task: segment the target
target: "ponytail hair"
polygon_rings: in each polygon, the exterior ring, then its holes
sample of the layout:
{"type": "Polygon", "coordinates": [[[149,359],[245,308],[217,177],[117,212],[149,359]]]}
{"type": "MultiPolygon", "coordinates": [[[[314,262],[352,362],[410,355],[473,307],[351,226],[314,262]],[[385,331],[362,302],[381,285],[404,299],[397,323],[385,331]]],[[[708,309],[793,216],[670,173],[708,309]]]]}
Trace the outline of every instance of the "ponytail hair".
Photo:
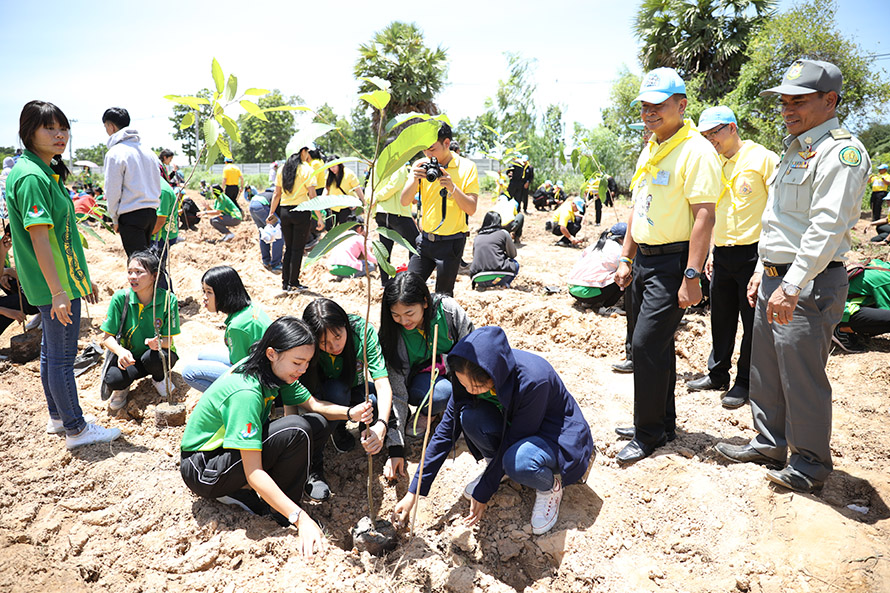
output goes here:
{"type": "MultiPolygon", "coordinates": [[[[70,131],[70,124],[68,119],[59,107],[49,102],[34,100],[25,104],[20,116],[19,136],[23,145],[30,151],[34,152],[34,136],[40,127],[49,127],[56,125],[70,131]]],[[[50,165],[52,171],[59,176],[63,184],[71,173],[65,164],[62,155],[54,155],[50,165]]]]}

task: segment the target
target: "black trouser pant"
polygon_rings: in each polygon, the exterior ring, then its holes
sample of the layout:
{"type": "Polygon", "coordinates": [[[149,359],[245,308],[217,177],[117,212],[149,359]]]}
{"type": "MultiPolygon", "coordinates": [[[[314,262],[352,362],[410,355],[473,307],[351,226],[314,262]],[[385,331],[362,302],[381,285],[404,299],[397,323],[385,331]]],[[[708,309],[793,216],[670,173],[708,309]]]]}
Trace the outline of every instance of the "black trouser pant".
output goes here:
{"type": "Polygon", "coordinates": [[[685,311],[679,307],[677,294],[682,282],[688,255],[687,250],[679,253],[649,256],[638,251],[633,266],[633,305],[636,317],[632,341],[634,372],[634,422],[636,438],[647,446],[655,446],[664,436],[666,431],[674,431],[676,426],[676,415],[674,395],[676,380],[676,361],[674,336],[685,311]]]}
{"type": "Polygon", "coordinates": [[[418,250],[418,255],[412,255],[408,267],[409,271],[417,273],[425,280],[429,278],[433,270],[437,271],[435,292],[452,297],[466,241],[465,236],[447,240],[437,241],[431,241],[420,235],[417,242],[418,250]]]}
{"type": "MultiPolygon", "coordinates": [[[[313,447],[324,445],[324,441],[316,441],[315,436],[326,422],[319,414],[290,415],[264,424],[262,432],[262,468],[288,497],[299,505],[309,475],[310,459],[313,447]]],[[[187,487],[199,497],[216,498],[232,494],[247,485],[240,450],[219,448],[211,451],[181,452],[180,473],[187,487]]]]}
{"type": "Polygon", "coordinates": [[[848,327],[857,333],[867,336],[874,336],[886,333],[890,333],[890,310],[868,307],[861,307],[858,311],[850,316],[848,322],[839,324],[839,325],[848,327]]]}
{"type": "Polygon", "coordinates": [[[239,195],[240,193],[238,185],[226,185],[224,189],[225,195],[230,198],[233,203],[241,210],[240,204],[238,202],[239,195]]]}
{"type": "Polygon", "coordinates": [[[151,234],[157,219],[156,209],[145,208],[118,215],[118,231],[121,237],[122,244],[128,257],[134,252],[148,249],[151,241],[151,234]]]}
{"type": "Polygon", "coordinates": [[[521,213],[517,213],[512,221],[508,223],[504,226],[505,230],[512,234],[515,241],[519,241],[522,235],[524,224],[524,215],[521,213]]]}
{"type": "MultiPolygon", "coordinates": [[[[20,302],[18,283],[14,278],[10,278],[10,286],[8,290],[4,288],[5,296],[0,297],[0,307],[16,310],[22,310],[25,314],[32,315],[39,312],[38,308],[29,303],[23,291],[21,293],[21,300],[20,302]]],[[[8,326],[12,324],[13,319],[0,314],[0,334],[2,334],[8,326]]]]}
{"type": "Polygon", "coordinates": [[[285,247],[282,263],[282,283],[284,288],[299,285],[300,274],[305,245],[307,243],[312,222],[312,211],[297,211],[295,206],[283,206],[279,208],[282,231],[285,247]]]}
{"type": "Polygon", "coordinates": [[[883,205],[883,200],[887,195],[888,191],[877,191],[872,193],[871,197],[872,217],[872,221],[878,220],[883,217],[881,216],[883,205]]]}
{"type": "Polygon", "coordinates": [[[527,207],[528,203],[529,191],[527,187],[522,187],[519,191],[519,198],[517,201],[520,211],[527,213],[527,207]]]}
{"type": "Polygon", "coordinates": [[[611,307],[620,299],[623,293],[616,283],[613,282],[601,288],[601,294],[593,297],[584,298],[580,297],[573,297],[578,301],[588,306],[596,308],[603,307],[611,307]]]}
{"type": "MultiPolygon", "coordinates": [[[[569,232],[570,235],[574,237],[580,230],[581,226],[581,222],[577,221],[575,222],[569,222],[565,227],[569,232]]],[[[562,232],[563,227],[557,224],[553,224],[551,230],[552,234],[566,239],[562,232]]]]}
{"type": "MultiPolygon", "coordinates": [[[[108,351],[106,355],[111,357],[112,362],[105,376],[105,383],[113,390],[122,390],[127,388],[135,381],[140,378],[151,375],[153,380],[159,382],[164,379],[164,365],[161,352],[149,349],[136,359],[134,364],[122,370],[117,366],[118,356],[108,351]]],[[[172,368],[179,358],[175,352],[163,350],[163,356],[168,357],[169,362],[166,368],[172,368]]]]}
{"type": "Polygon", "coordinates": [[[758,258],[758,243],[748,245],[738,246],[715,247],[713,254],[713,272],[710,287],[712,349],[708,362],[709,376],[714,383],[725,384],[729,382],[731,364],[739,318],[741,316],[743,335],[737,369],[736,383],[748,388],[749,381],[754,308],[749,305],[747,298],[747,285],[755,269],[758,258]]]}
{"type": "Polygon", "coordinates": [[[627,324],[625,345],[626,359],[632,361],[633,355],[632,340],[636,321],[636,317],[639,313],[639,309],[634,307],[633,292],[632,286],[629,286],[624,292],[624,309],[626,313],[626,318],[627,324]]]}
{"type": "Polygon", "coordinates": [[[877,235],[869,240],[872,242],[880,242],[886,240],[887,237],[890,236],[890,224],[884,224],[882,225],[878,225],[876,228],[877,235]]]}
{"type": "Polygon", "coordinates": [[[601,225],[603,206],[601,199],[598,197],[594,200],[595,212],[595,221],[596,225],[601,225]]]}
{"type": "MultiPolygon", "coordinates": [[[[416,245],[419,232],[413,218],[382,212],[378,212],[375,217],[378,226],[395,231],[405,239],[412,245],[416,245]]],[[[381,243],[387,251],[390,262],[393,248],[395,242],[381,234],[379,237],[381,243]]],[[[382,266],[380,268],[381,281],[384,285],[389,282],[390,276],[385,272],[382,266]]]]}

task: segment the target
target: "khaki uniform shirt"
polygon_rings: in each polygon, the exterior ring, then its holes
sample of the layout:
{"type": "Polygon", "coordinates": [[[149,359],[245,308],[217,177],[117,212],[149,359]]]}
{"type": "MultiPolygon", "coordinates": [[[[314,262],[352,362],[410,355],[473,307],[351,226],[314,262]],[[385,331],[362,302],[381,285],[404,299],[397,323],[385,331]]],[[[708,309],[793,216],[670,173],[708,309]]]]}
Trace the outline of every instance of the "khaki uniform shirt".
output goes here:
{"type": "Polygon", "coordinates": [[[784,141],[786,148],[774,177],[770,180],[768,201],[763,215],[759,251],[761,262],[792,264],[784,278],[790,284],[803,287],[824,270],[831,261],[842,261],[851,244],[850,230],[859,219],[862,198],[871,167],[870,158],[860,141],[841,128],[837,118],[833,118],[798,136],[787,136],[784,141]]]}

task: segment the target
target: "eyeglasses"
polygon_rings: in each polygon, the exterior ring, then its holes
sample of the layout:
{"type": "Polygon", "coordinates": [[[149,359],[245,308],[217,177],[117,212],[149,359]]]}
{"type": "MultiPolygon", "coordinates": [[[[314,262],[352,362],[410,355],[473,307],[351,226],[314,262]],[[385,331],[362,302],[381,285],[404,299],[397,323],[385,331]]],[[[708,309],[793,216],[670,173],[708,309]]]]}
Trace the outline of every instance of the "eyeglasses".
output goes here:
{"type": "Polygon", "coordinates": [[[714,129],[709,131],[702,134],[705,139],[710,141],[712,139],[717,136],[720,132],[722,130],[730,124],[723,124],[714,129]]]}

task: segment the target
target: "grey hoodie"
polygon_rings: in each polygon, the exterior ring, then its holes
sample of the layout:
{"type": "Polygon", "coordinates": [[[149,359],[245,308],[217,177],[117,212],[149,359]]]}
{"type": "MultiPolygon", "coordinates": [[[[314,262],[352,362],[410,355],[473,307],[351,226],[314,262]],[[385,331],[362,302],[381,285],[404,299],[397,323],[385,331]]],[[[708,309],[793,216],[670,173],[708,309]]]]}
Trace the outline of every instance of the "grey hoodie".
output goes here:
{"type": "Polygon", "coordinates": [[[158,158],[149,150],[141,146],[138,132],[132,128],[124,128],[110,136],[107,143],[109,149],[104,159],[105,191],[108,214],[117,226],[120,214],[146,208],[158,209],[160,203],[160,171],[158,158]]]}

